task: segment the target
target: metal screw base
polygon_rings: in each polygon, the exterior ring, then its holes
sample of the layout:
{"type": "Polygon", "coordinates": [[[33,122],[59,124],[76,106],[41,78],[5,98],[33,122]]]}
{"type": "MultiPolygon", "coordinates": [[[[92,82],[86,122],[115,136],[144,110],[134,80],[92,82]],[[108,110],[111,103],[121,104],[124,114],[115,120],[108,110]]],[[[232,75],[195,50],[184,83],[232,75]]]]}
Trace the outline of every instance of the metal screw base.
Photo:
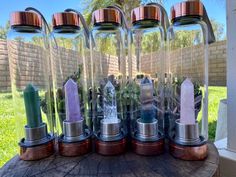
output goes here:
{"type": "Polygon", "coordinates": [[[175,123],[175,132],[174,141],[179,144],[184,145],[197,145],[201,144],[202,141],[199,135],[199,129],[197,120],[196,123],[191,125],[181,124],[179,119],[177,119],[175,123]]]}
{"type": "Polygon", "coordinates": [[[141,141],[154,141],[159,139],[158,130],[158,122],[155,118],[155,121],[151,123],[145,123],[141,122],[141,119],[137,119],[136,123],[137,125],[137,131],[135,137],[136,138],[141,141]]]}
{"type": "Polygon", "coordinates": [[[51,140],[51,134],[50,136],[47,132],[47,127],[46,123],[42,123],[41,126],[33,128],[31,128],[27,126],[25,126],[25,138],[22,139],[20,143],[22,147],[23,146],[28,147],[39,145],[46,143],[51,140]]]}
{"type": "Polygon", "coordinates": [[[76,142],[83,141],[91,137],[91,131],[89,129],[85,128],[84,123],[84,119],[82,119],[82,120],[74,122],[63,121],[63,133],[65,134],[60,135],[59,140],[60,142],[67,143],[71,143],[76,142]]]}
{"type": "Polygon", "coordinates": [[[100,135],[102,139],[108,139],[106,140],[112,139],[116,137],[120,136],[121,131],[120,130],[120,125],[121,121],[119,118],[118,121],[113,123],[107,122],[103,119],[102,119],[100,123],[101,123],[101,133],[100,135]]]}
{"type": "Polygon", "coordinates": [[[102,141],[108,141],[106,142],[113,141],[118,141],[125,137],[125,133],[121,127],[121,121],[119,118],[118,121],[114,123],[106,122],[102,118],[100,127],[101,131],[99,131],[96,135],[97,138],[102,141]]]}
{"type": "Polygon", "coordinates": [[[42,123],[40,127],[30,128],[27,126],[25,126],[25,138],[22,138],[19,144],[21,147],[32,147],[41,145],[46,144],[51,141],[54,140],[55,137],[54,136],[47,133],[47,127],[46,123],[42,123]]]}

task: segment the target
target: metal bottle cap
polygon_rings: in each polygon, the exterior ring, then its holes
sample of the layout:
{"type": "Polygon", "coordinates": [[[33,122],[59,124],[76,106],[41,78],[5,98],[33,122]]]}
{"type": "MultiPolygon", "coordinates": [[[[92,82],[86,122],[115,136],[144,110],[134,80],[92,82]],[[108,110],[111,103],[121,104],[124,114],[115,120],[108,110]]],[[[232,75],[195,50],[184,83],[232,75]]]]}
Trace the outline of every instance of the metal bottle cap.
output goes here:
{"type": "Polygon", "coordinates": [[[177,18],[179,17],[188,16],[203,16],[204,12],[204,8],[203,4],[199,1],[186,1],[178,3],[173,6],[172,5],[171,12],[171,19],[172,21],[177,18]]]}
{"type": "Polygon", "coordinates": [[[151,5],[147,5],[145,6],[141,6],[133,9],[131,13],[132,24],[133,23],[134,23],[138,21],[145,20],[153,20],[160,21],[161,17],[161,13],[160,9],[156,6],[151,5]]]}
{"type": "Polygon", "coordinates": [[[74,26],[79,27],[80,22],[79,21],[79,16],[77,14],[69,12],[60,12],[62,13],[57,13],[53,14],[52,19],[52,21],[53,27],[64,26],[74,26]]]}
{"type": "Polygon", "coordinates": [[[121,24],[121,19],[120,12],[117,10],[113,8],[102,8],[104,9],[99,9],[93,12],[92,17],[93,24],[102,23],[114,23],[121,24]]]}
{"type": "Polygon", "coordinates": [[[21,11],[17,11],[12,13],[11,12],[10,19],[10,25],[13,26],[32,26],[41,28],[42,26],[41,17],[36,14],[37,13],[31,12],[21,11]]]}

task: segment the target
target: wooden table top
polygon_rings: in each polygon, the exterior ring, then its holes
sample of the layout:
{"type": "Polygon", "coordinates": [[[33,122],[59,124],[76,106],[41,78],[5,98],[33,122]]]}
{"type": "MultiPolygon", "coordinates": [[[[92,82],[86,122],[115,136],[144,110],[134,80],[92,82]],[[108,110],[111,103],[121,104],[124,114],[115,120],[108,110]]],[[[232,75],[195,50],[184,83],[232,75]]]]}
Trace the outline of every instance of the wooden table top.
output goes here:
{"type": "Polygon", "coordinates": [[[26,176],[43,177],[41,176],[50,177],[66,177],[85,176],[92,177],[99,176],[104,177],[108,176],[141,177],[191,177],[219,177],[219,155],[217,149],[213,144],[209,143],[208,145],[209,151],[207,159],[203,161],[186,161],[175,159],[167,152],[159,156],[146,157],[137,155],[132,152],[128,152],[119,156],[103,156],[93,153],[78,157],[63,157],[56,154],[42,160],[36,161],[23,161],[19,159],[19,156],[15,156],[0,169],[0,177],[21,177],[26,176]]]}

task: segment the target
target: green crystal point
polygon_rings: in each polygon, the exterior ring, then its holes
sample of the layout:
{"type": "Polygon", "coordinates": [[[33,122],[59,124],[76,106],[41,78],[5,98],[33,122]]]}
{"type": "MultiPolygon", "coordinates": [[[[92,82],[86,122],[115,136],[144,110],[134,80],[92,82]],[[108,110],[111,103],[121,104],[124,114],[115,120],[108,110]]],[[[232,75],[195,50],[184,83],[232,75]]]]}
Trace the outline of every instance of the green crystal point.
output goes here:
{"type": "Polygon", "coordinates": [[[27,123],[28,127],[32,128],[37,127],[38,127],[42,124],[42,120],[40,106],[40,101],[39,97],[38,90],[33,84],[28,84],[25,89],[23,95],[24,95],[25,111],[26,111],[27,123]]]}

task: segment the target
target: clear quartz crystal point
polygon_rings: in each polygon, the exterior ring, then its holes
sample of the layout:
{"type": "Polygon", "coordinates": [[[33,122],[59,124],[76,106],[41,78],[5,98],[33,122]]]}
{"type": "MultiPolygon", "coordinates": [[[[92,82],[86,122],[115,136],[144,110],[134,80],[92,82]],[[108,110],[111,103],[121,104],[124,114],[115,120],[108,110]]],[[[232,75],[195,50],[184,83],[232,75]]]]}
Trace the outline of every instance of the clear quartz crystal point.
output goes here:
{"type": "Polygon", "coordinates": [[[82,119],[80,109],[80,101],[78,93],[78,87],[76,82],[75,82],[71,79],[69,79],[64,86],[65,93],[65,97],[66,115],[66,120],[70,122],[73,122],[78,121],[82,119]]]}
{"type": "Polygon", "coordinates": [[[141,100],[141,121],[144,123],[149,123],[153,122],[154,116],[154,104],[153,106],[154,97],[153,95],[154,91],[153,84],[151,80],[146,77],[142,79],[140,87],[141,87],[140,102],[141,100]]]}
{"type": "Polygon", "coordinates": [[[191,79],[188,78],[184,80],[184,81],[181,85],[181,100],[180,117],[180,123],[185,124],[195,124],[195,116],[194,99],[194,86],[192,82],[191,83],[191,79]]]}
{"type": "Polygon", "coordinates": [[[103,106],[104,114],[104,122],[109,123],[114,123],[118,122],[117,113],[116,97],[115,88],[110,81],[108,81],[104,88],[103,106]]]}

